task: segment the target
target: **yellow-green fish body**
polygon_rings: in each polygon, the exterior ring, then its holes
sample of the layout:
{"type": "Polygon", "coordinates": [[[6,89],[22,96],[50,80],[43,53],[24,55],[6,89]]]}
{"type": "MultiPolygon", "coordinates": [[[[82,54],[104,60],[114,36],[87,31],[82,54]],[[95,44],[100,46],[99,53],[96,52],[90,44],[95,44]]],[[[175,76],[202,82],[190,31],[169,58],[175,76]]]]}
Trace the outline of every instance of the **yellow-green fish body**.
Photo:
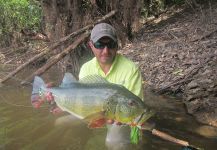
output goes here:
{"type": "Polygon", "coordinates": [[[62,83],[59,87],[47,88],[46,89],[45,84],[40,77],[35,77],[33,85],[33,94],[37,93],[41,96],[45,96],[47,92],[51,92],[57,105],[63,110],[78,117],[79,118],[88,120],[90,123],[103,117],[105,120],[112,119],[119,122],[131,125],[132,124],[141,124],[148,119],[153,115],[153,111],[147,108],[141,99],[128,90],[124,87],[120,85],[114,84],[107,82],[104,78],[97,76],[90,76],[80,80],[79,82],[75,80],[71,73],[66,73],[63,79],[62,83]]]}

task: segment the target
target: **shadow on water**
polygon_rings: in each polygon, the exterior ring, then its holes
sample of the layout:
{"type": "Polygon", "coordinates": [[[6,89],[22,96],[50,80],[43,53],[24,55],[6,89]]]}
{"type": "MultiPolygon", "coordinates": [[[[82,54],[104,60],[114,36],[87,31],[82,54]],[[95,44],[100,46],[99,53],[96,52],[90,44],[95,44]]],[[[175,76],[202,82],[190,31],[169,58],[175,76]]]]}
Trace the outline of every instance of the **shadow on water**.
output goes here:
{"type": "MultiPolygon", "coordinates": [[[[63,114],[58,116],[55,116],[49,113],[49,108],[45,106],[37,110],[32,108],[30,101],[31,87],[21,87],[16,85],[10,82],[10,86],[4,86],[0,88],[0,150],[16,150],[20,149],[25,150],[45,150],[49,149],[56,150],[105,150],[105,145],[106,129],[96,129],[92,130],[87,128],[85,124],[81,121],[72,117],[67,114],[63,114]]],[[[188,141],[189,143],[206,149],[207,150],[215,150],[217,145],[217,131],[214,128],[209,131],[209,127],[203,130],[203,125],[197,123],[194,118],[186,114],[183,104],[178,100],[174,98],[169,98],[160,96],[156,96],[150,93],[146,93],[146,103],[157,111],[156,115],[148,121],[155,124],[155,128],[171,135],[177,138],[188,141]],[[204,132],[210,132],[212,135],[202,133],[204,132]],[[216,131],[214,134],[213,131],[216,131]]],[[[143,139],[139,149],[154,150],[180,150],[182,147],[169,142],[161,139],[153,135],[146,130],[143,134],[143,139]]],[[[55,78],[62,78],[59,76],[55,76],[55,78]]],[[[49,79],[48,75],[47,79],[49,79]]]]}

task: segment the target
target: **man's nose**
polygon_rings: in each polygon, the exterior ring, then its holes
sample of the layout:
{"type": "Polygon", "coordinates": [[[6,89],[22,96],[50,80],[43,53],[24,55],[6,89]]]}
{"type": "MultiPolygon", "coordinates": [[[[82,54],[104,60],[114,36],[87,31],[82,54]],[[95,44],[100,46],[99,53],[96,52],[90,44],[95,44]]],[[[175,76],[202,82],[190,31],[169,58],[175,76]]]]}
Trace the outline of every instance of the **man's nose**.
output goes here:
{"type": "Polygon", "coordinates": [[[109,50],[107,46],[105,46],[103,50],[103,53],[108,54],[109,52],[109,50]]]}

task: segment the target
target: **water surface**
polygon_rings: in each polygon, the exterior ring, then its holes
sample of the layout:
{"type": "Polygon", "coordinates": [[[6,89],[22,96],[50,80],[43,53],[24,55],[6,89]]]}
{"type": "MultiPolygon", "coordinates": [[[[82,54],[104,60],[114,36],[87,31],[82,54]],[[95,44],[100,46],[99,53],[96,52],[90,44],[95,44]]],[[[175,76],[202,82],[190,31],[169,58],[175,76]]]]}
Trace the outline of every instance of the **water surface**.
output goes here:
{"type": "MultiPolygon", "coordinates": [[[[24,87],[17,85],[14,81],[0,88],[0,150],[45,150],[49,149],[56,150],[102,150],[106,149],[105,144],[106,129],[88,129],[82,121],[66,116],[69,114],[63,114],[55,116],[49,112],[49,109],[47,105],[39,109],[33,109],[30,103],[31,86],[24,86],[24,87]]],[[[217,139],[216,135],[209,137],[199,134],[197,129],[201,128],[202,125],[198,123],[190,116],[186,114],[183,104],[178,100],[174,98],[169,98],[160,96],[156,96],[146,91],[146,103],[157,110],[157,114],[148,121],[155,124],[155,128],[180,139],[185,140],[194,145],[205,148],[207,150],[216,150],[217,144],[217,139]]],[[[137,148],[140,150],[180,150],[181,146],[171,143],[153,135],[149,131],[143,132],[143,139],[141,144],[137,148]]],[[[52,79],[53,75],[50,75],[45,78],[52,79]]],[[[55,76],[55,78],[62,78],[59,76],[55,76]]]]}

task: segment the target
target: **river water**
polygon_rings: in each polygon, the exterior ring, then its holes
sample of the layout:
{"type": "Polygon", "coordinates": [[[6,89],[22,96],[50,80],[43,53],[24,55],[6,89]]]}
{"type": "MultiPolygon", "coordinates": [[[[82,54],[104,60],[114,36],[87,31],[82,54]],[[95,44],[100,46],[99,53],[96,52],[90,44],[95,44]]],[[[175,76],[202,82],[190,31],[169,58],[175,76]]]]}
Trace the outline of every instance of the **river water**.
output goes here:
{"type": "MultiPolygon", "coordinates": [[[[20,86],[15,82],[11,82],[0,88],[0,150],[68,150],[106,150],[105,143],[106,129],[88,129],[86,125],[78,119],[72,118],[65,113],[64,114],[54,115],[49,112],[49,108],[45,105],[39,109],[32,108],[30,101],[30,96],[32,88],[31,86],[20,86]]],[[[187,141],[191,144],[209,150],[216,150],[217,144],[217,139],[216,130],[211,127],[205,126],[197,123],[195,119],[187,114],[186,114],[184,106],[178,99],[158,96],[146,91],[145,94],[145,100],[148,105],[157,111],[156,115],[149,120],[149,122],[155,125],[155,128],[171,135],[177,138],[187,141]]],[[[140,150],[181,150],[181,146],[172,143],[153,135],[149,131],[143,132],[143,139],[140,145],[135,147],[140,150]]],[[[54,80],[59,79],[62,77],[50,74],[46,76],[47,80],[51,79],[54,80]]]]}

